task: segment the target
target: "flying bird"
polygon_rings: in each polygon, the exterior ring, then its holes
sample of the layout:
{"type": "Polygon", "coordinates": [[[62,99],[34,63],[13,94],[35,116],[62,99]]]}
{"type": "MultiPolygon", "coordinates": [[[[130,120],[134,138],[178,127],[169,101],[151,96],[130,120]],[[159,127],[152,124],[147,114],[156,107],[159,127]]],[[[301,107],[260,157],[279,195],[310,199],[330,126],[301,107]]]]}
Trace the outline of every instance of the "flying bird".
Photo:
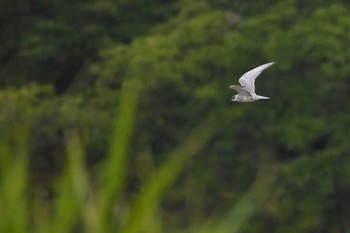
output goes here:
{"type": "Polygon", "coordinates": [[[257,67],[243,74],[239,79],[240,86],[238,85],[231,85],[228,87],[238,92],[239,93],[233,96],[232,95],[231,101],[234,102],[251,102],[256,101],[262,99],[269,99],[269,97],[261,96],[256,94],[255,91],[255,79],[266,69],[275,63],[276,62],[270,62],[257,67]]]}

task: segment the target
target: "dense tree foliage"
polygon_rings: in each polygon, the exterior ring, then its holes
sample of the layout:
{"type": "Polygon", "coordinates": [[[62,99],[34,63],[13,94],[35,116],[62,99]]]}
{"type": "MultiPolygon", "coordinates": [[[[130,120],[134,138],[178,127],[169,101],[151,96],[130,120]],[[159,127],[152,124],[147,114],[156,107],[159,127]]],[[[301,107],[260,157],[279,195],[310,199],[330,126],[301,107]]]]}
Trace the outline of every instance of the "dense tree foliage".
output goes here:
{"type": "Polygon", "coordinates": [[[174,10],[172,1],[166,4],[161,0],[149,1],[149,7],[143,9],[143,4],[139,1],[117,1],[104,0],[102,1],[77,1],[73,3],[69,1],[42,1],[21,3],[21,1],[2,1],[1,6],[2,27],[3,29],[1,59],[5,64],[2,65],[2,85],[20,85],[34,80],[41,83],[54,83],[57,91],[62,92],[67,88],[73,79],[80,75],[90,61],[95,60],[99,49],[120,42],[128,42],[137,36],[146,33],[154,25],[170,16],[174,10]]]}
{"type": "MultiPolygon", "coordinates": [[[[107,166],[103,162],[113,141],[113,119],[123,111],[122,104],[117,108],[118,101],[122,100],[128,81],[137,83],[126,91],[135,99],[130,104],[137,110],[129,157],[124,195],[128,202],[142,191],[143,183],[176,152],[193,155],[178,157],[187,163],[174,185],[170,183],[161,205],[160,218],[164,219],[164,232],[192,227],[219,218],[249,190],[258,190],[254,195],[267,196],[248,224],[243,225],[242,232],[341,232],[350,230],[349,180],[350,84],[350,5],[345,1],[248,1],[168,1],[154,0],[145,2],[130,0],[116,1],[104,0],[100,1],[67,1],[37,2],[1,1],[0,27],[2,32],[0,51],[1,71],[0,112],[1,143],[15,145],[21,125],[30,126],[30,164],[32,175],[33,196],[49,196],[55,176],[61,173],[65,162],[64,135],[67,130],[76,129],[81,135],[88,165],[93,175],[107,166]],[[258,92],[272,99],[248,104],[230,104],[231,91],[227,86],[238,82],[239,76],[249,69],[270,61],[277,62],[257,79],[258,92]],[[258,177],[264,177],[264,171],[277,169],[274,185],[259,189],[258,177]],[[186,150],[177,150],[182,144],[186,150]]],[[[159,176],[159,184],[165,181],[159,176]]]]}

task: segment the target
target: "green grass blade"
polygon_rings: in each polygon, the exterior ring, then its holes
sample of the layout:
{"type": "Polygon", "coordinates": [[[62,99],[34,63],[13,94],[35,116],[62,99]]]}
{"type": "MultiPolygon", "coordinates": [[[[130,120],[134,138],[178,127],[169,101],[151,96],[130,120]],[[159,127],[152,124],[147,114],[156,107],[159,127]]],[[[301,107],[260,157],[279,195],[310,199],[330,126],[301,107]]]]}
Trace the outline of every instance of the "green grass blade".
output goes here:
{"type": "Polygon", "coordinates": [[[94,199],[94,195],[91,189],[88,174],[85,166],[84,149],[81,140],[81,138],[76,130],[68,130],[65,134],[65,143],[69,160],[68,167],[73,186],[74,196],[73,198],[76,199],[79,206],[79,213],[86,233],[96,233],[101,231],[98,217],[97,216],[98,213],[96,203],[94,199]]]}
{"type": "Polygon", "coordinates": [[[111,142],[109,156],[106,162],[106,169],[103,173],[104,177],[103,178],[104,186],[101,191],[100,196],[101,213],[100,214],[102,225],[106,225],[110,220],[114,205],[114,204],[123,188],[125,180],[125,174],[128,166],[127,162],[127,158],[133,131],[136,112],[138,106],[139,96],[142,87],[138,79],[128,79],[125,80],[121,91],[117,116],[114,122],[114,131],[111,142]]]}
{"type": "Polygon", "coordinates": [[[169,186],[173,184],[175,180],[183,169],[187,161],[201,150],[215,133],[215,129],[211,126],[216,125],[211,122],[205,121],[200,124],[200,126],[191,133],[179,146],[179,147],[169,154],[169,157],[159,169],[154,172],[145,184],[143,190],[136,199],[133,208],[132,206],[130,217],[123,231],[121,232],[128,233],[145,232],[154,233],[159,227],[158,221],[155,214],[164,194],[169,186]]]}
{"type": "Polygon", "coordinates": [[[1,158],[0,193],[0,200],[1,204],[0,211],[1,211],[0,218],[0,232],[21,233],[28,232],[29,227],[28,216],[28,195],[27,191],[28,179],[28,144],[29,126],[25,125],[19,125],[15,128],[14,135],[14,139],[11,144],[9,140],[2,140],[0,147],[1,158]]]}
{"type": "Polygon", "coordinates": [[[259,209],[261,205],[268,196],[271,190],[277,175],[276,169],[273,167],[268,168],[261,168],[261,169],[255,182],[247,193],[243,195],[241,199],[232,207],[231,211],[226,215],[222,221],[218,223],[216,227],[209,232],[216,233],[238,233],[242,228],[249,220],[259,209]]]}
{"type": "Polygon", "coordinates": [[[67,170],[59,182],[57,189],[57,193],[53,204],[53,208],[54,214],[53,212],[52,227],[51,232],[55,233],[66,232],[73,232],[74,227],[76,226],[79,219],[79,203],[78,203],[75,195],[71,178],[67,170]]]}

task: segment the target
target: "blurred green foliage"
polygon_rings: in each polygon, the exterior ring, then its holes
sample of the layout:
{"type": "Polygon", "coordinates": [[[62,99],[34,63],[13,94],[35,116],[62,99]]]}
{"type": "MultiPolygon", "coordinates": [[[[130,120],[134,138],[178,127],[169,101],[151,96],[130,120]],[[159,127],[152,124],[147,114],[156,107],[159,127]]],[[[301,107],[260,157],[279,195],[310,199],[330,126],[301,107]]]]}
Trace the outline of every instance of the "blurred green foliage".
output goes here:
{"type": "Polygon", "coordinates": [[[345,1],[294,1],[290,0],[238,1],[187,0],[169,1],[152,0],[147,3],[131,0],[25,2],[4,0],[0,4],[0,78],[0,232],[237,232],[342,232],[350,230],[350,174],[349,169],[350,133],[350,62],[350,5],[345,1]],[[277,63],[257,79],[258,93],[270,96],[271,100],[245,104],[228,104],[232,93],[228,88],[247,70],[270,61],[277,63]]]}

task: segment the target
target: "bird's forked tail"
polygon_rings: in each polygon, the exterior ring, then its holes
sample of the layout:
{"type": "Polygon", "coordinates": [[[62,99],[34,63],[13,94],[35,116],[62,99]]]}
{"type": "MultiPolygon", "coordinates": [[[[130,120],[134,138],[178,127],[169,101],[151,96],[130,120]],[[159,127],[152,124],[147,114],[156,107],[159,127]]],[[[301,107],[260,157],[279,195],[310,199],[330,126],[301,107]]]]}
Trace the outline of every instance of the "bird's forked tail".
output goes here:
{"type": "Polygon", "coordinates": [[[256,98],[259,99],[270,99],[270,97],[260,96],[261,95],[256,95],[256,98]]]}

